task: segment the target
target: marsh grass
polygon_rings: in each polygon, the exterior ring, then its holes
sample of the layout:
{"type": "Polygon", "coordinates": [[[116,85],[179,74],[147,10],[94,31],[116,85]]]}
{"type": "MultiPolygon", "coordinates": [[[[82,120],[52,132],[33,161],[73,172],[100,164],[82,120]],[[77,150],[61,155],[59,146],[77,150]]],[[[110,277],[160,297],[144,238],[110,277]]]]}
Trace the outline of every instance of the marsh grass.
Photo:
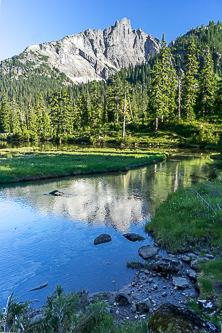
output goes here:
{"type": "Polygon", "coordinates": [[[135,150],[95,149],[97,148],[90,149],[62,150],[64,151],[52,150],[43,152],[37,149],[19,148],[21,149],[3,150],[1,151],[0,160],[0,183],[5,183],[29,180],[42,179],[83,174],[117,171],[121,170],[125,171],[132,167],[140,166],[164,159],[167,156],[163,153],[159,153],[141,150],[135,150]],[[4,156],[10,153],[10,158],[4,156]]]}

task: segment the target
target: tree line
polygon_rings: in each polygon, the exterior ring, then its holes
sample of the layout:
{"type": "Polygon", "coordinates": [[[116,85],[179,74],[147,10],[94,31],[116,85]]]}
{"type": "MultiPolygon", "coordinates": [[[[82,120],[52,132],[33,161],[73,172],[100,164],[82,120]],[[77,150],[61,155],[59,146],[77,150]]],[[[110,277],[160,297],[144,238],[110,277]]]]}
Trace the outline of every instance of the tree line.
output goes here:
{"type": "Polygon", "coordinates": [[[29,105],[19,104],[14,96],[3,94],[0,106],[0,133],[14,140],[60,140],[72,140],[79,136],[100,137],[111,131],[117,135],[121,132],[123,139],[126,134],[126,127],[135,128],[146,127],[148,131],[157,133],[160,127],[185,122],[192,122],[198,120],[205,122],[220,123],[220,116],[222,105],[222,81],[219,75],[215,73],[214,63],[209,47],[205,48],[201,62],[198,56],[198,51],[193,38],[186,49],[184,69],[176,70],[175,59],[172,54],[171,49],[167,46],[163,35],[161,52],[152,60],[154,65],[130,67],[122,70],[114,76],[110,77],[107,83],[103,81],[73,86],[69,86],[65,89],[61,89],[46,96],[39,94],[33,102],[30,98],[29,105]]]}

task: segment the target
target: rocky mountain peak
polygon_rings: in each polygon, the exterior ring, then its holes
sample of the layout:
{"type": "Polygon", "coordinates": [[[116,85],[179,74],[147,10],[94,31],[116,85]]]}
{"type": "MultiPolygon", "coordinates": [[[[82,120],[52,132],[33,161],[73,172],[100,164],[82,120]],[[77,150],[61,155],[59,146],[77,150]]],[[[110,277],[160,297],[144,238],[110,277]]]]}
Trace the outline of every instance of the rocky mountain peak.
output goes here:
{"type": "MultiPolygon", "coordinates": [[[[159,40],[146,33],[141,29],[136,30],[132,30],[131,23],[127,18],[123,18],[120,22],[116,21],[114,26],[110,26],[104,30],[94,30],[88,29],[84,32],[73,35],[66,36],[62,40],[49,43],[45,43],[38,45],[34,45],[27,48],[20,58],[24,66],[28,61],[34,63],[35,68],[45,63],[51,68],[63,73],[74,82],[87,82],[93,80],[107,79],[111,75],[122,69],[120,68],[147,62],[149,58],[160,50],[161,45],[159,40]]],[[[17,71],[21,73],[22,69],[17,71]]]]}

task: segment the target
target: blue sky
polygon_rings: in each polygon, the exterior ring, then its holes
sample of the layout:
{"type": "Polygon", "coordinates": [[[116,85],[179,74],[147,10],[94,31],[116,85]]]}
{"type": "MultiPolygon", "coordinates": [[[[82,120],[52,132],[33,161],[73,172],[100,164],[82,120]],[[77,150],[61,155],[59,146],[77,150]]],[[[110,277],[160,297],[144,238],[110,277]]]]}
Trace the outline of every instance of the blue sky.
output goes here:
{"type": "Polygon", "coordinates": [[[178,36],[187,32],[190,28],[194,28],[202,24],[207,25],[210,20],[218,21],[222,21],[222,0],[102,0],[39,0],[0,0],[0,60],[6,59],[22,52],[27,46],[60,39],[67,35],[75,34],[89,28],[94,29],[104,29],[114,24],[116,20],[121,20],[124,16],[131,20],[132,28],[136,29],[140,28],[154,37],[161,39],[163,33],[165,33],[166,41],[169,42],[178,36]]]}

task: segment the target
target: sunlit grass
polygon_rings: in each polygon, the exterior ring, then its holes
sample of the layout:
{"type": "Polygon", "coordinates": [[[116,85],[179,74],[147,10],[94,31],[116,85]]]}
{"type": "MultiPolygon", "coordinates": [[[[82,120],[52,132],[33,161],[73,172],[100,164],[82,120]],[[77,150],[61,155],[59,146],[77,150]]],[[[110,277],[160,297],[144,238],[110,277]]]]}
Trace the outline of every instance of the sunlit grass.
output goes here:
{"type": "MultiPolygon", "coordinates": [[[[62,151],[53,150],[45,152],[41,152],[37,149],[20,148],[10,150],[11,158],[0,158],[0,183],[14,182],[16,181],[40,179],[71,175],[115,171],[121,170],[125,171],[130,167],[148,164],[155,160],[156,161],[161,160],[167,156],[163,153],[140,150],[131,150],[101,149],[89,148],[62,151]]],[[[1,151],[0,157],[9,152],[8,148],[7,151],[1,151]]]]}

